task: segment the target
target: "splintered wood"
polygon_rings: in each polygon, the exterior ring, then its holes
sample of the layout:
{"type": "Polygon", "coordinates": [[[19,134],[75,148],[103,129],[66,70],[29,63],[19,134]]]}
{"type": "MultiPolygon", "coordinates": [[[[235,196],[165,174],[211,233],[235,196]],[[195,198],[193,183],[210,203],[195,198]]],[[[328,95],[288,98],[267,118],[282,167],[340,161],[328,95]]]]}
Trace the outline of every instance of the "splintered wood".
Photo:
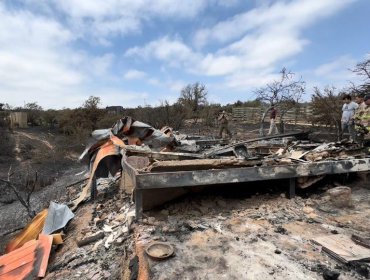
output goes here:
{"type": "Polygon", "coordinates": [[[366,248],[362,246],[358,245],[352,241],[350,236],[340,234],[335,235],[323,236],[312,239],[312,242],[317,245],[322,246],[322,250],[328,254],[335,259],[343,263],[347,263],[353,261],[366,260],[370,260],[370,249],[366,248]]]}

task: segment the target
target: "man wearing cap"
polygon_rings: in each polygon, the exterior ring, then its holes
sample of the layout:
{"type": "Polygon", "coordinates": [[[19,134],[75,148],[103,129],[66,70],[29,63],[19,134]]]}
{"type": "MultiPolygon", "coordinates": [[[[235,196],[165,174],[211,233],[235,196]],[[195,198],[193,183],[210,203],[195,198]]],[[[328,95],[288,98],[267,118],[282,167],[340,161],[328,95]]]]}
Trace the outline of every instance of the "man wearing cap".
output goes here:
{"type": "Polygon", "coordinates": [[[223,112],[219,115],[218,120],[220,124],[219,136],[222,138],[223,134],[224,129],[225,131],[231,139],[232,137],[232,135],[228,127],[228,117],[226,111],[221,111],[223,112]]]}
{"type": "Polygon", "coordinates": [[[367,146],[370,142],[370,94],[367,94],[364,98],[364,102],[365,106],[364,109],[360,111],[358,115],[356,115],[355,124],[357,126],[355,126],[357,134],[359,141],[362,145],[367,146]]]}

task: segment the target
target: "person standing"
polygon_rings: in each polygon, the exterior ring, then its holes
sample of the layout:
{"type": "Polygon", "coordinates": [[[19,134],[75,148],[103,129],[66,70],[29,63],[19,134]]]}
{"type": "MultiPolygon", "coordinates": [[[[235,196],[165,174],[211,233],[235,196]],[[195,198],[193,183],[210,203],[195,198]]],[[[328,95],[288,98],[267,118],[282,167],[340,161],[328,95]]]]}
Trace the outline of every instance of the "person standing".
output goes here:
{"type": "Polygon", "coordinates": [[[270,112],[270,126],[269,130],[268,135],[277,134],[279,133],[278,129],[276,125],[276,122],[277,110],[276,110],[274,105],[271,105],[270,112]]]}
{"type": "Polygon", "coordinates": [[[359,106],[357,103],[353,102],[351,96],[347,94],[342,97],[344,103],[342,108],[342,112],[341,127],[342,127],[341,138],[342,138],[345,131],[346,129],[350,135],[350,140],[355,140],[356,138],[356,133],[355,131],[353,118],[356,110],[359,106]]]}
{"type": "Polygon", "coordinates": [[[356,115],[355,124],[355,130],[356,128],[358,142],[363,146],[369,146],[370,142],[370,94],[369,94],[364,97],[364,102],[365,106],[363,110],[360,111],[358,115],[356,115]]]}
{"type": "Polygon", "coordinates": [[[356,111],[357,112],[359,110],[365,109],[366,107],[366,105],[364,101],[365,94],[364,93],[361,93],[357,94],[355,98],[355,102],[359,105],[356,111]]]}
{"type": "Polygon", "coordinates": [[[231,139],[232,137],[232,135],[229,129],[228,124],[228,120],[229,122],[228,116],[226,112],[227,111],[221,111],[223,112],[219,115],[218,119],[220,126],[219,135],[222,139],[224,129],[225,131],[231,139]]]}
{"type": "Polygon", "coordinates": [[[364,101],[365,94],[364,93],[360,93],[355,96],[355,101],[358,105],[358,107],[355,111],[355,113],[353,117],[353,122],[355,125],[355,142],[360,143],[361,143],[362,139],[361,138],[357,132],[356,127],[356,120],[357,120],[361,117],[362,113],[362,112],[366,107],[366,105],[364,101]]]}

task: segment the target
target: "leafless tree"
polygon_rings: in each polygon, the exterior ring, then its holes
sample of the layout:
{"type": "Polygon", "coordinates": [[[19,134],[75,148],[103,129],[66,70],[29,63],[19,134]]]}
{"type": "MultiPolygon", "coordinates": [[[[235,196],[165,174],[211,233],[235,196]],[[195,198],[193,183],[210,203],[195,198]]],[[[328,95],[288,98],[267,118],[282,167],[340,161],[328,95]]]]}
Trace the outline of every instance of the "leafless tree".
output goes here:
{"type": "Polygon", "coordinates": [[[370,58],[369,58],[364,61],[357,64],[356,65],[352,71],[353,72],[357,74],[359,76],[363,78],[363,82],[359,85],[355,85],[354,83],[351,83],[350,89],[356,94],[360,93],[369,94],[370,92],[370,58]]]}
{"type": "Polygon", "coordinates": [[[275,105],[278,109],[280,116],[280,126],[281,132],[283,132],[284,124],[283,120],[285,115],[287,111],[294,107],[301,100],[302,96],[305,92],[305,83],[300,77],[297,81],[295,78],[295,74],[289,71],[284,67],[280,72],[280,78],[255,91],[258,100],[266,104],[266,107],[263,114],[261,118],[260,130],[260,134],[264,136],[264,120],[272,105],[275,105]]]}
{"type": "Polygon", "coordinates": [[[29,217],[32,218],[36,215],[36,212],[32,209],[31,202],[31,196],[32,194],[35,190],[37,184],[38,178],[38,174],[39,173],[35,172],[34,179],[31,179],[29,172],[26,176],[24,184],[25,185],[19,186],[20,184],[15,183],[12,179],[14,172],[12,171],[12,167],[10,167],[7,176],[7,178],[5,179],[0,178],[0,182],[2,182],[12,189],[17,198],[20,202],[26,209],[29,217]],[[19,190],[22,186],[23,191],[19,190]]]}
{"type": "Polygon", "coordinates": [[[321,91],[317,86],[314,90],[314,93],[311,99],[312,113],[312,122],[315,124],[321,124],[335,127],[337,135],[337,140],[340,141],[341,131],[341,126],[342,102],[341,97],[343,93],[341,92],[336,92],[336,89],[333,87],[327,87],[321,91]]]}
{"type": "Polygon", "coordinates": [[[364,77],[365,80],[370,80],[370,58],[369,58],[364,61],[357,64],[356,65],[354,69],[352,71],[357,74],[363,77],[364,77]]]}

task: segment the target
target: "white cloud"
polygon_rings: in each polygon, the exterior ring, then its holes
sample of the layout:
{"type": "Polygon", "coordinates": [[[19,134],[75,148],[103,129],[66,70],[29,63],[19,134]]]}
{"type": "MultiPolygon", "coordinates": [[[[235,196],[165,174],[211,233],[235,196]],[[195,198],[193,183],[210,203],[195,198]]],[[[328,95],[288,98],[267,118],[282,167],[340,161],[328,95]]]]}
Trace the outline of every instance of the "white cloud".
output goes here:
{"type": "MultiPolygon", "coordinates": [[[[186,2],[178,0],[156,0],[154,4],[150,4],[145,0],[137,0],[133,1],[127,0],[81,0],[77,1],[71,0],[65,0],[61,1],[57,0],[40,0],[36,4],[34,0],[27,0],[26,2],[31,8],[36,5],[40,8],[39,11],[49,14],[53,11],[60,14],[65,18],[69,28],[81,37],[94,39],[105,46],[110,44],[110,36],[123,35],[141,32],[144,24],[156,18],[170,19],[176,21],[192,18],[200,14],[209,4],[207,0],[202,0],[186,2]]],[[[216,2],[223,2],[219,0],[216,2]]]]}
{"type": "Polygon", "coordinates": [[[86,56],[84,62],[87,68],[86,71],[92,72],[91,73],[96,76],[107,75],[108,75],[110,67],[112,66],[115,55],[111,53],[107,53],[101,56],[92,57],[86,56]]]}
{"type": "Polygon", "coordinates": [[[73,0],[22,0],[13,0],[20,3],[30,9],[48,15],[53,15],[57,14],[63,17],[71,30],[79,37],[90,38],[103,45],[111,45],[110,36],[125,35],[133,33],[140,33],[143,29],[145,24],[155,19],[160,18],[164,20],[181,21],[193,18],[200,15],[207,8],[215,5],[227,8],[237,5],[242,0],[202,0],[192,1],[170,0],[157,0],[151,4],[146,0],[137,0],[133,1],[129,0],[81,0],[77,1],[73,0]]]}
{"type": "Polygon", "coordinates": [[[194,48],[186,44],[180,37],[171,38],[166,36],[150,42],[141,47],[137,46],[130,49],[126,52],[126,56],[135,56],[147,59],[156,58],[168,66],[182,68],[189,72],[197,75],[225,77],[227,85],[231,87],[243,86],[244,88],[259,86],[275,76],[274,72],[278,71],[281,63],[286,61],[301,53],[309,42],[303,35],[303,31],[316,22],[337,12],[356,0],[345,0],[339,2],[335,0],[300,0],[298,1],[284,1],[268,3],[218,23],[215,26],[198,30],[194,37],[194,48]],[[220,47],[213,52],[201,51],[200,47],[210,44],[220,47]]]}
{"type": "Polygon", "coordinates": [[[326,79],[335,80],[347,80],[351,78],[352,79],[356,76],[353,72],[349,71],[356,65],[356,60],[351,57],[347,55],[348,56],[343,56],[339,57],[332,61],[321,65],[316,68],[313,73],[317,76],[320,77],[325,77],[326,79]]]}
{"type": "Polygon", "coordinates": [[[354,58],[349,55],[345,55],[336,58],[333,60],[322,64],[313,69],[308,69],[302,73],[306,79],[307,85],[307,89],[311,90],[315,87],[322,88],[326,86],[334,86],[339,89],[345,87],[349,86],[349,81],[356,83],[361,82],[358,76],[350,70],[354,67],[357,62],[354,58]]]}
{"type": "Polygon", "coordinates": [[[55,90],[62,87],[72,86],[81,83],[85,78],[84,74],[76,70],[74,60],[77,56],[70,51],[67,46],[69,42],[74,40],[73,34],[54,21],[43,17],[36,17],[32,14],[28,12],[10,12],[6,10],[4,6],[0,3],[0,92],[6,93],[11,92],[17,88],[25,93],[33,93],[45,90],[55,90]]]}
{"type": "Polygon", "coordinates": [[[96,95],[101,97],[102,105],[103,107],[107,106],[111,106],[120,105],[124,107],[131,107],[136,106],[139,104],[143,104],[144,100],[148,98],[149,94],[145,92],[128,91],[124,90],[120,90],[113,88],[108,88],[106,89],[100,90],[96,92],[96,95]]]}
{"type": "MultiPolygon", "coordinates": [[[[117,103],[137,104],[138,99],[155,98],[145,92],[150,84],[158,91],[161,87],[170,92],[179,92],[186,83],[186,78],[199,80],[205,77],[216,77],[217,83],[221,87],[242,91],[264,84],[275,77],[274,73],[278,71],[281,64],[293,59],[302,52],[309,42],[303,35],[305,30],[316,22],[337,12],[355,0],[294,0],[274,1],[268,0],[251,10],[241,13],[208,27],[196,31],[193,40],[182,36],[182,26],[178,31],[178,35],[165,34],[165,30],[158,30],[158,39],[126,50],[124,58],[116,52],[119,46],[114,43],[130,44],[131,37],[124,37],[128,34],[144,34],[140,38],[146,38],[146,26],[153,27],[152,22],[162,21],[177,27],[176,23],[182,22],[199,23],[201,17],[207,16],[206,12],[213,10],[215,6],[228,8],[243,3],[241,0],[203,0],[186,2],[178,0],[157,0],[154,6],[143,0],[132,1],[126,0],[76,0],[13,0],[0,2],[0,96],[5,98],[5,102],[22,105],[24,101],[37,101],[45,107],[79,106],[90,95],[101,95],[107,105],[117,103]],[[122,69],[129,69],[123,75],[125,79],[146,79],[145,91],[123,90],[122,69]],[[146,69],[137,58],[142,59],[151,64],[155,61],[158,72],[156,77],[149,76],[153,71],[151,67],[146,73],[133,68],[146,69]],[[177,70],[186,70],[188,78],[175,76],[177,70]]],[[[344,76],[344,70],[337,72],[340,67],[352,62],[352,57],[342,57],[337,61],[315,68],[316,77],[326,77],[333,80],[338,80],[344,76]]]]}
{"type": "Polygon", "coordinates": [[[194,42],[195,46],[201,47],[207,44],[222,43],[226,43],[244,36],[249,32],[253,34],[272,33],[272,31],[278,32],[277,34],[285,36],[296,36],[297,32],[320,19],[333,14],[356,0],[345,0],[341,1],[333,0],[328,0],[324,1],[318,0],[300,0],[298,1],[276,1],[271,4],[261,5],[244,13],[238,14],[227,20],[220,22],[209,28],[204,28],[197,31],[194,36],[194,42]],[[289,31],[293,32],[291,35],[289,31]]]}
{"type": "Polygon", "coordinates": [[[161,83],[158,79],[154,78],[150,78],[148,81],[148,83],[152,85],[157,85],[155,86],[160,85],[161,85],[161,83]]]}
{"type": "Polygon", "coordinates": [[[148,75],[145,72],[134,69],[132,69],[128,71],[124,74],[124,78],[128,80],[139,79],[145,78],[148,75]]]}
{"type": "Polygon", "coordinates": [[[100,55],[92,55],[85,51],[79,51],[72,47],[78,37],[67,28],[54,19],[32,13],[21,9],[10,10],[0,2],[0,95],[3,101],[15,106],[21,106],[26,102],[36,101],[45,108],[61,108],[67,106],[79,106],[91,95],[98,95],[102,91],[98,86],[87,89],[87,85],[94,84],[97,77],[106,82],[111,80],[114,76],[109,72],[115,57],[111,52],[100,55]]]}
{"type": "Polygon", "coordinates": [[[125,57],[140,57],[146,59],[152,59],[152,58],[160,60],[167,62],[170,66],[179,66],[183,63],[193,62],[196,58],[196,54],[187,46],[179,39],[170,39],[167,35],[157,40],[151,41],[146,45],[142,47],[135,47],[128,49],[125,53],[125,57]]]}
{"type": "Polygon", "coordinates": [[[167,84],[170,90],[172,90],[172,91],[180,93],[181,90],[186,86],[186,82],[179,80],[174,80],[176,81],[171,81],[167,82],[167,84]]]}

